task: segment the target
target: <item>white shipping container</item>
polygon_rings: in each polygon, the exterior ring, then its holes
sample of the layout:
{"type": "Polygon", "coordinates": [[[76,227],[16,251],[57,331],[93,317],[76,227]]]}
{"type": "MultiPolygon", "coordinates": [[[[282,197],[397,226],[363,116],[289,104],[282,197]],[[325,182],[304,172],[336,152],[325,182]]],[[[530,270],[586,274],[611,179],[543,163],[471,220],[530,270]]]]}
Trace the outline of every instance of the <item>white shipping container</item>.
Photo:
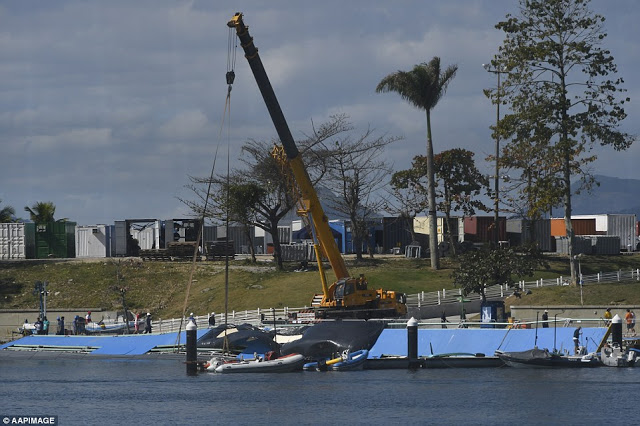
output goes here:
{"type": "Polygon", "coordinates": [[[76,250],[76,258],[98,258],[111,257],[112,237],[114,235],[113,226],[105,225],[95,225],[91,226],[76,226],[75,232],[76,250]]]}
{"type": "MultiPolygon", "coordinates": [[[[414,232],[420,234],[429,235],[430,218],[427,216],[414,217],[414,232]]],[[[457,217],[451,217],[451,230],[454,234],[454,237],[458,239],[460,242],[464,241],[464,222],[463,218],[457,217]]],[[[438,243],[445,241],[445,217],[437,217],[436,219],[437,239],[438,243]]]]}
{"type": "Polygon", "coordinates": [[[159,237],[157,228],[155,226],[142,229],[131,229],[130,233],[133,239],[137,240],[139,245],[140,249],[145,250],[157,249],[159,244],[159,237]]]}
{"type": "Polygon", "coordinates": [[[17,259],[25,259],[25,223],[0,223],[0,259],[4,260],[17,259]]]}

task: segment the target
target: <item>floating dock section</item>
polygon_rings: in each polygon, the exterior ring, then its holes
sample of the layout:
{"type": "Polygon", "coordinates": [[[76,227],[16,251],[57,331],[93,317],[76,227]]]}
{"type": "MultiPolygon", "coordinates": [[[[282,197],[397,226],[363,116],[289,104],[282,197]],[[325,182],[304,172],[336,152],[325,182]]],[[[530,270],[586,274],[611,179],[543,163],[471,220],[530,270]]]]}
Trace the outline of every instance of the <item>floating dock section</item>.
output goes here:
{"type": "MultiPolygon", "coordinates": [[[[536,329],[491,329],[487,328],[475,329],[418,329],[418,357],[425,357],[433,355],[452,353],[482,353],[488,356],[493,356],[496,350],[507,351],[522,351],[530,349],[536,346],[542,349],[546,348],[550,350],[567,351],[573,354],[574,346],[573,339],[574,327],[565,327],[561,328],[538,328],[536,342],[536,329]]],[[[385,356],[408,356],[407,329],[384,329],[369,353],[369,358],[379,358],[385,356]]],[[[607,328],[583,328],[579,344],[586,347],[588,352],[594,352],[605,334],[607,328]]]]}
{"type": "MultiPolygon", "coordinates": [[[[6,349],[15,350],[30,350],[80,352],[85,352],[89,355],[111,355],[115,356],[126,355],[142,355],[151,351],[169,348],[175,345],[177,341],[178,333],[174,333],[100,336],[75,336],[41,335],[27,336],[0,346],[0,350],[6,349]]],[[[181,332],[180,345],[184,345],[186,341],[186,332],[181,332]]],[[[198,330],[198,338],[205,334],[209,329],[198,330]]]]}

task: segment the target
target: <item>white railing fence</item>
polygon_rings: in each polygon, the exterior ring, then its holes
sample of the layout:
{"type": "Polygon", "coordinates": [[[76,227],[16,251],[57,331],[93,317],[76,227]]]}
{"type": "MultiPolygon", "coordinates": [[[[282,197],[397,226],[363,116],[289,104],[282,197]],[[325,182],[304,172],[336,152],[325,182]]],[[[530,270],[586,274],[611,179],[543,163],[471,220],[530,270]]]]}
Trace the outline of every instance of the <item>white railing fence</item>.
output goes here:
{"type": "MultiPolygon", "coordinates": [[[[254,325],[263,324],[267,325],[275,319],[276,323],[287,319],[290,313],[311,309],[307,306],[295,308],[291,307],[258,309],[254,310],[232,311],[228,313],[227,322],[233,324],[249,323],[254,325]]],[[[485,295],[490,299],[507,296],[514,293],[514,289],[521,293],[534,288],[568,285],[566,277],[561,276],[553,279],[540,279],[533,281],[520,281],[514,288],[498,284],[485,287],[485,295]]],[[[407,295],[407,307],[435,306],[447,303],[458,303],[463,294],[461,289],[442,289],[441,291],[431,292],[423,292],[415,294],[407,295]]],[[[600,272],[596,274],[579,276],[579,281],[584,285],[590,285],[601,283],[640,281],[640,269],[633,269],[629,271],[620,270],[613,272],[600,272]]],[[[185,329],[187,322],[185,317],[181,327],[179,318],[165,320],[159,319],[153,323],[153,332],[172,332],[185,329]]],[[[195,317],[198,327],[208,327],[210,315],[200,315],[195,317]]],[[[225,323],[225,313],[215,313],[215,324],[225,323]]],[[[478,300],[482,298],[477,293],[464,296],[465,300],[478,300]]],[[[440,323],[435,323],[440,327],[440,323]]]]}

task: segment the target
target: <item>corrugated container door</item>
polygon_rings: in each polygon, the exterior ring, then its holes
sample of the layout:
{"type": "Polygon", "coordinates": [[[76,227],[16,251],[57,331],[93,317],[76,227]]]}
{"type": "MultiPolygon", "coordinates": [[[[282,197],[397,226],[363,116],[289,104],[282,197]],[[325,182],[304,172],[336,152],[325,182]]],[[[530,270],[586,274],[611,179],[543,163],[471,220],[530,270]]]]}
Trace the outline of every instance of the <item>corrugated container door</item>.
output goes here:
{"type": "Polygon", "coordinates": [[[76,258],[102,258],[110,256],[111,227],[104,225],[96,225],[94,226],[82,226],[76,227],[76,258]]]}
{"type": "Polygon", "coordinates": [[[114,231],[115,251],[114,249],[115,256],[127,256],[127,230],[126,221],[122,220],[120,221],[114,221],[114,231]]]}
{"type": "Polygon", "coordinates": [[[632,214],[613,214],[608,216],[607,236],[618,236],[620,239],[620,249],[631,251],[635,251],[635,233],[636,215],[632,214]]]}
{"type": "Polygon", "coordinates": [[[26,256],[25,223],[0,223],[0,259],[6,260],[13,259],[24,259],[26,256]]]}

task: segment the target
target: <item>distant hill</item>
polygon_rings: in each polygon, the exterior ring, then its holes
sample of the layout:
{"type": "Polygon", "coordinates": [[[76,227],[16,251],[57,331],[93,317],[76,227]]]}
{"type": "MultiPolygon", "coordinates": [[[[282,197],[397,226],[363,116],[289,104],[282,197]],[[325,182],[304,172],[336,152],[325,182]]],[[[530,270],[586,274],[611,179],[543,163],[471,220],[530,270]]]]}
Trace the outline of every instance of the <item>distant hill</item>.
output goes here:
{"type": "MultiPolygon", "coordinates": [[[[596,181],[601,184],[593,188],[591,193],[583,192],[572,197],[572,206],[573,214],[635,214],[640,219],[640,180],[634,179],[623,179],[599,175],[595,175],[596,181]]],[[[573,183],[574,188],[578,183],[573,183]]]]}

